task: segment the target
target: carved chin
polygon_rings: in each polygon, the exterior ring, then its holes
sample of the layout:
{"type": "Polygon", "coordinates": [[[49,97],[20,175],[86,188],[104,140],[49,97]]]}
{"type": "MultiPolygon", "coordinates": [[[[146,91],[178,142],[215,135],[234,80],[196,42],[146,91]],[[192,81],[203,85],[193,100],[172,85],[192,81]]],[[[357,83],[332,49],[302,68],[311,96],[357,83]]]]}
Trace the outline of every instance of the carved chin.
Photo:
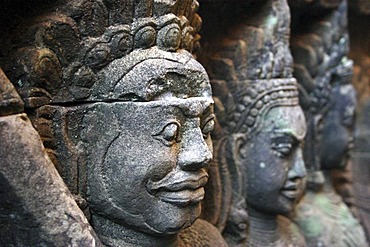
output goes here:
{"type": "Polygon", "coordinates": [[[179,233],[182,230],[192,225],[197,219],[200,216],[201,210],[200,202],[198,204],[190,206],[186,208],[181,208],[170,205],[170,207],[167,207],[167,211],[160,214],[158,212],[151,215],[152,217],[144,216],[145,220],[145,224],[148,228],[148,230],[155,234],[160,235],[171,235],[179,233]]]}

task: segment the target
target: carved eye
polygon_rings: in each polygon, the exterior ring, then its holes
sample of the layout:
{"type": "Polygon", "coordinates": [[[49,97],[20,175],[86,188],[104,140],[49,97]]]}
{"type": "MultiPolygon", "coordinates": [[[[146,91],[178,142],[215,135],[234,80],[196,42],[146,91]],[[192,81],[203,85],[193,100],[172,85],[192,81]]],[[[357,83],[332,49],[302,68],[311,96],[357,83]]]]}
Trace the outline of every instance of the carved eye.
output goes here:
{"type": "Polygon", "coordinates": [[[283,136],[278,136],[273,138],[271,148],[277,156],[283,158],[288,156],[292,153],[293,149],[297,147],[300,144],[298,140],[292,136],[290,135],[281,135],[283,136]]]}
{"type": "Polygon", "coordinates": [[[207,138],[214,128],[215,124],[214,118],[212,118],[208,120],[204,125],[202,129],[203,137],[206,138],[207,138]]]}
{"type": "Polygon", "coordinates": [[[290,143],[277,143],[279,144],[274,144],[273,143],[272,148],[278,156],[282,158],[285,157],[289,156],[291,154],[293,147],[294,146],[290,143]]]}
{"type": "Polygon", "coordinates": [[[160,141],[165,145],[167,146],[171,146],[175,143],[178,142],[179,136],[179,124],[176,122],[172,122],[168,124],[159,132],[160,133],[154,135],[154,138],[160,141]]]}

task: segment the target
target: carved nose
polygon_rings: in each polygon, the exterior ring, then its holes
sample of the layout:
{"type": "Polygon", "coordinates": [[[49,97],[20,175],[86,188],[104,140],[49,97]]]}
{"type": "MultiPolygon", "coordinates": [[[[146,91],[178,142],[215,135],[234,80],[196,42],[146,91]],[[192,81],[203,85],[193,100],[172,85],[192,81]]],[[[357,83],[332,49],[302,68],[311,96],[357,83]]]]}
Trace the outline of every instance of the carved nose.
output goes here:
{"type": "Polygon", "coordinates": [[[288,179],[292,180],[300,178],[298,179],[300,179],[304,178],[306,175],[306,170],[301,148],[298,148],[294,158],[293,165],[289,171],[288,172],[288,179]]]}
{"type": "Polygon", "coordinates": [[[201,132],[199,129],[192,129],[187,132],[183,138],[181,142],[181,147],[178,159],[178,164],[182,170],[194,171],[203,168],[207,168],[212,158],[212,153],[210,149],[205,141],[201,132]]]}

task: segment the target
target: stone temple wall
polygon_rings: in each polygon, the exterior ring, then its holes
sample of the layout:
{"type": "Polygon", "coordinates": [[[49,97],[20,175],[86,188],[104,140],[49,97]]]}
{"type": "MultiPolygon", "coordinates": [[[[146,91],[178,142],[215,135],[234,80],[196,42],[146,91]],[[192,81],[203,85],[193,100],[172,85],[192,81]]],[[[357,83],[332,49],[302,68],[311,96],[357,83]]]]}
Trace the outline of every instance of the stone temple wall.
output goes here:
{"type": "Polygon", "coordinates": [[[280,246],[369,246],[370,228],[370,0],[20,0],[4,0],[0,5],[0,246],[280,246]]]}

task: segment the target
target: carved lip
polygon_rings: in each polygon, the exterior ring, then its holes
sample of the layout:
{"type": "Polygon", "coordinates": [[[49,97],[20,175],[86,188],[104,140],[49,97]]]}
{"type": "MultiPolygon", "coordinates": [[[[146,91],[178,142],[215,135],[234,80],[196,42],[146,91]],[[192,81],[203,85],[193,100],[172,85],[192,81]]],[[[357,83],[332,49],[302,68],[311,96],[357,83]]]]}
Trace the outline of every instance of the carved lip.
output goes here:
{"type": "Polygon", "coordinates": [[[170,203],[180,207],[184,207],[189,205],[193,205],[203,200],[205,193],[204,187],[201,187],[195,190],[185,190],[172,192],[170,191],[161,191],[157,193],[157,195],[162,201],[170,203]]]}
{"type": "Polygon", "coordinates": [[[301,194],[300,187],[300,185],[299,187],[301,181],[300,180],[296,181],[293,182],[293,181],[288,180],[285,185],[281,190],[281,193],[286,197],[289,199],[293,200],[297,199],[300,195],[301,194]]]}
{"type": "Polygon", "coordinates": [[[160,200],[182,207],[189,205],[195,204],[203,200],[205,193],[204,187],[208,181],[208,174],[204,171],[197,175],[193,174],[188,174],[184,172],[179,173],[167,176],[163,179],[159,181],[155,182],[149,180],[146,187],[149,193],[160,198],[160,200]]]}

